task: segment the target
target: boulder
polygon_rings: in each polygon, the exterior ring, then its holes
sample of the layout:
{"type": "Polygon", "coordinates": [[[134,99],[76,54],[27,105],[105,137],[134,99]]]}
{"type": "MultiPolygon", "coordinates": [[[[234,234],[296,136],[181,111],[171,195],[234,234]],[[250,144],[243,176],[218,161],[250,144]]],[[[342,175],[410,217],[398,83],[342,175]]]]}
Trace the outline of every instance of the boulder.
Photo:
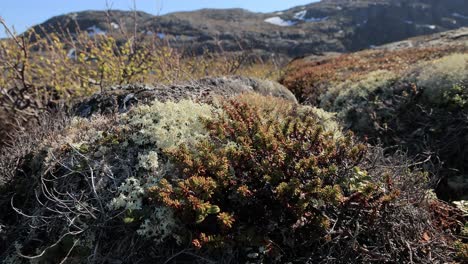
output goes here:
{"type": "Polygon", "coordinates": [[[72,109],[72,113],[77,116],[84,117],[89,117],[94,114],[99,114],[122,113],[126,112],[134,105],[141,103],[145,104],[157,99],[160,101],[179,101],[183,99],[190,99],[203,102],[211,101],[216,96],[228,97],[243,93],[257,93],[282,98],[297,103],[295,96],[286,88],[280,84],[273,81],[247,77],[237,76],[224,76],[222,77],[208,77],[192,83],[164,86],[162,85],[156,86],[137,84],[110,87],[102,92],[98,93],[83,101],[76,104],[72,109]]]}

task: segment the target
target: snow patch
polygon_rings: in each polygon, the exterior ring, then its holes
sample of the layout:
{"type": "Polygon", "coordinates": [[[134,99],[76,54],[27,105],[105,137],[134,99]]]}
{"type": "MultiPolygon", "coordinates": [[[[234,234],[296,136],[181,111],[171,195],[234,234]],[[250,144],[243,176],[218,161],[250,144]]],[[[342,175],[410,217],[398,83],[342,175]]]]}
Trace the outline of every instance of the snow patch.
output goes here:
{"type": "Polygon", "coordinates": [[[410,24],[414,24],[414,22],[410,20],[405,20],[404,23],[412,25],[410,24]]]}
{"type": "Polygon", "coordinates": [[[427,28],[433,30],[437,29],[437,26],[436,25],[424,24],[416,24],[415,23],[416,27],[421,28],[427,28]]]}
{"type": "Polygon", "coordinates": [[[294,17],[295,19],[307,22],[319,22],[324,20],[328,18],[329,17],[325,17],[315,18],[317,17],[306,18],[307,12],[307,10],[305,10],[295,13],[294,17]]]}
{"type": "Polygon", "coordinates": [[[304,20],[307,13],[307,10],[305,10],[295,13],[294,18],[298,19],[299,20],[304,20]]]}
{"type": "Polygon", "coordinates": [[[292,26],[296,24],[296,22],[288,20],[284,20],[281,18],[277,16],[275,17],[273,17],[265,19],[264,21],[271,24],[279,26],[292,26]]]}
{"type": "Polygon", "coordinates": [[[452,13],[452,16],[459,18],[468,19],[468,16],[463,15],[458,13],[452,13]]]}

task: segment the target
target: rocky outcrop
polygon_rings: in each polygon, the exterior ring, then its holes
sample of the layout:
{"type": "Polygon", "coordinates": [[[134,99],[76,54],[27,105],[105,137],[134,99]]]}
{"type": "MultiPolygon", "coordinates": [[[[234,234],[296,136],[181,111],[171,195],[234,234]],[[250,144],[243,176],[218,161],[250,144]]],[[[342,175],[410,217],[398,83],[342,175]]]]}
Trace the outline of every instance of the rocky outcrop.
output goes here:
{"type": "MultiPolygon", "coordinates": [[[[360,50],[421,35],[430,34],[468,26],[468,2],[460,0],[324,0],[319,2],[274,13],[255,13],[240,9],[205,9],[197,11],[173,13],[157,17],[141,12],[137,13],[137,21],[138,31],[154,35],[170,43],[172,47],[178,47],[186,51],[200,54],[208,50],[219,50],[220,46],[225,51],[251,50],[263,55],[275,53],[293,57],[320,52],[329,51],[343,52],[360,50]]],[[[127,31],[133,32],[133,13],[118,11],[107,12],[87,11],[55,17],[34,28],[40,31],[40,27],[49,30],[55,30],[60,26],[64,27],[72,33],[76,32],[76,24],[91,34],[100,33],[127,31]]]]}
{"type": "Polygon", "coordinates": [[[122,113],[126,112],[133,106],[140,103],[148,103],[154,100],[165,101],[179,101],[183,99],[190,99],[203,102],[212,100],[214,96],[219,96],[228,97],[243,93],[255,93],[282,98],[297,103],[295,96],[286,88],[280,84],[273,81],[259,79],[239,76],[226,76],[222,77],[217,77],[205,78],[193,83],[178,85],[163,86],[133,85],[119,86],[111,87],[101,93],[96,94],[84,101],[77,104],[72,108],[75,115],[83,117],[88,117],[96,113],[103,114],[108,114],[117,112],[122,113]]]}
{"type": "Polygon", "coordinates": [[[446,45],[468,45],[468,27],[464,27],[459,29],[447,31],[439,33],[412,38],[405,40],[384,45],[374,48],[376,49],[391,50],[395,50],[407,48],[421,48],[438,47],[446,45]]]}

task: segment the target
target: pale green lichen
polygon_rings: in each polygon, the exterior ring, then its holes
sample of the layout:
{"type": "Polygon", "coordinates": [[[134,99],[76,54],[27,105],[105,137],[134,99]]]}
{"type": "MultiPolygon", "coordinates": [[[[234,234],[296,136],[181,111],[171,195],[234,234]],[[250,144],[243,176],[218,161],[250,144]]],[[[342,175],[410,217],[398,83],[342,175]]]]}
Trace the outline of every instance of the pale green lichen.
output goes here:
{"type": "Polygon", "coordinates": [[[138,107],[129,113],[126,117],[128,123],[135,132],[130,137],[136,144],[140,145],[153,144],[162,149],[172,148],[184,143],[188,145],[199,141],[207,137],[207,132],[201,119],[211,119],[215,110],[211,105],[196,103],[190,100],[185,100],[177,103],[173,102],[162,102],[156,101],[151,105],[138,107]]]}
{"type": "Polygon", "coordinates": [[[179,238],[174,232],[178,226],[174,217],[173,211],[169,208],[165,207],[159,207],[154,209],[154,213],[150,217],[150,218],[145,220],[137,231],[139,235],[153,240],[156,244],[160,244],[164,242],[168,237],[172,236],[178,240],[179,238]]]}
{"type": "MultiPolygon", "coordinates": [[[[464,217],[468,217],[468,201],[466,200],[462,200],[460,201],[456,201],[452,203],[462,212],[464,217]]],[[[468,222],[465,221],[461,231],[461,235],[466,237],[467,235],[468,237],[468,222]]]]}
{"type": "Polygon", "coordinates": [[[150,151],[146,154],[142,154],[140,153],[138,157],[138,163],[137,167],[140,168],[144,169],[148,171],[154,171],[158,169],[159,168],[158,155],[156,151],[150,151]]]}
{"type": "Polygon", "coordinates": [[[72,119],[65,138],[61,140],[71,144],[75,143],[84,142],[91,143],[89,144],[97,143],[104,138],[104,131],[100,130],[104,127],[107,127],[109,124],[109,119],[105,117],[101,116],[97,116],[89,119],[77,117],[75,117],[72,119]]]}
{"type": "Polygon", "coordinates": [[[464,200],[460,200],[462,201],[457,201],[453,202],[454,205],[463,212],[465,216],[468,216],[468,201],[464,200]]]}
{"type": "Polygon", "coordinates": [[[345,126],[348,127],[358,128],[360,130],[369,130],[373,125],[369,117],[366,113],[363,113],[369,106],[381,100],[385,100],[393,97],[393,84],[398,81],[398,77],[395,73],[384,70],[379,70],[369,73],[359,81],[347,81],[329,90],[326,94],[321,97],[321,107],[327,111],[336,112],[338,120],[343,120],[345,126]],[[369,98],[374,94],[376,97],[375,102],[369,98]]]}
{"type": "Polygon", "coordinates": [[[92,249],[94,246],[96,242],[96,233],[87,231],[83,234],[81,234],[80,238],[77,243],[77,246],[83,247],[88,249],[92,249]]]}
{"type": "Polygon", "coordinates": [[[455,87],[460,87],[460,84],[468,82],[468,54],[453,54],[439,59],[423,63],[415,67],[415,68],[410,76],[410,80],[414,81],[418,87],[425,89],[423,93],[425,97],[429,102],[437,104],[444,103],[446,98],[444,95],[449,91],[455,87]]]}
{"type": "Polygon", "coordinates": [[[316,115],[318,123],[322,126],[325,132],[328,132],[332,134],[335,139],[337,139],[343,137],[342,128],[342,127],[338,122],[336,117],[336,113],[334,113],[328,112],[320,108],[312,107],[306,107],[309,108],[312,113],[316,115]]]}
{"type": "Polygon", "coordinates": [[[321,107],[328,110],[337,111],[341,110],[352,102],[363,101],[367,101],[368,96],[380,88],[387,88],[389,85],[397,80],[396,74],[392,72],[384,70],[379,70],[367,74],[364,78],[359,81],[347,81],[331,89],[321,97],[321,107]]]}
{"type": "MultiPolygon", "coordinates": [[[[137,176],[126,179],[124,183],[118,188],[118,195],[109,203],[109,207],[113,210],[121,209],[132,210],[142,209],[142,200],[145,193],[145,189],[155,185],[158,181],[161,175],[167,173],[170,164],[164,163],[160,166],[159,155],[160,150],[170,149],[178,146],[181,144],[191,145],[207,137],[208,133],[203,123],[202,119],[211,119],[216,111],[214,107],[206,104],[201,104],[189,100],[185,100],[178,102],[162,102],[156,101],[149,105],[141,105],[122,117],[121,125],[125,127],[129,132],[129,139],[133,142],[132,147],[137,148],[139,152],[136,160],[135,169],[141,169],[137,176]]],[[[129,142],[127,141],[124,147],[130,147],[129,142]]]]}
{"type": "MultiPolygon", "coordinates": [[[[191,145],[207,137],[208,133],[202,119],[211,119],[216,111],[214,107],[206,104],[201,104],[188,100],[177,102],[162,102],[156,101],[149,105],[142,105],[135,108],[127,114],[121,116],[122,118],[118,123],[124,131],[128,131],[128,139],[117,147],[121,150],[131,148],[137,155],[135,163],[130,166],[139,171],[135,176],[125,179],[118,189],[117,195],[108,204],[108,208],[112,210],[124,209],[129,210],[140,210],[144,208],[142,203],[146,189],[154,185],[159,181],[160,175],[167,173],[170,166],[167,162],[160,164],[160,154],[161,150],[177,147],[181,144],[191,145]]],[[[103,137],[97,133],[97,137],[82,136],[73,139],[72,142],[79,140],[74,146],[81,149],[83,146],[92,145],[103,137]]],[[[97,147],[93,157],[102,157],[110,150],[105,147],[97,147]]],[[[89,127],[89,122],[81,119],[76,119],[73,123],[75,127],[89,127]]]]}

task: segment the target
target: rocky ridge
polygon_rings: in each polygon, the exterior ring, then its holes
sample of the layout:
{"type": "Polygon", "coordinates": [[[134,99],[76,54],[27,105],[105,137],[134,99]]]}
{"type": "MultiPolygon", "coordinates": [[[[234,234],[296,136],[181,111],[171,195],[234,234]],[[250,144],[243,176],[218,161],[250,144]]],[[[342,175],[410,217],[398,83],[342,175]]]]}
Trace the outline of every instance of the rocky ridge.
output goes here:
{"type": "Polygon", "coordinates": [[[53,18],[33,28],[39,30],[51,31],[61,27],[74,34],[78,27],[92,35],[110,32],[133,32],[136,20],[137,31],[154,35],[176,47],[199,54],[207,50],[222,50],[227,51],[254,50],[262,54],[278,53],[292,57],[327,51],[343,52],[354,51],[401,40],[416,36],[435,33],[468,26],[468,4],[462,0],[420,0],[414,1],[390,0],[359,0],[355,1],[345,0],[324,0],[319,2],[271,13],[256,13],[241,9],[206,9],[189,12],[180,12],[157,16],[141,12],[134,13],[122,11],[89,11],[69,14],[53,18]]]}

